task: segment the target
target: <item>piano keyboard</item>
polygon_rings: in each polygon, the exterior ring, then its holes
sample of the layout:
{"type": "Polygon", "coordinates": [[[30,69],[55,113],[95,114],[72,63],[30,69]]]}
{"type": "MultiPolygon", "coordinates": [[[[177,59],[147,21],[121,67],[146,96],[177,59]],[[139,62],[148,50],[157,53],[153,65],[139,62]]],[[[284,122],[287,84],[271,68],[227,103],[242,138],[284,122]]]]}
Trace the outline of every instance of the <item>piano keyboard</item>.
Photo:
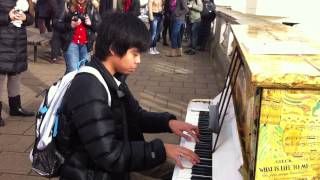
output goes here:
{"type": "Polygon", "coordinates": [[[208,127],[209,121],[209,105],[217,103],[220,96],[218,96],[211,100],[195,99],[189,103],[185,121],[198,126],[200,133],[199,141],[198,143],[181,138],[180,145],[193,151],[200,156],[200,163],[193,166],[190,162],[184,159],[181,159],[184,169],[180,169],[177,165],[175,168],[172,180],[185,180],[189,179],[194,180],[220,180],[229,179],[238,180],[242,179],[239,169],[243,163],[240,144],[237,129],[232,102],[230,110],[228,109],[225,122],[222,128],[216,152],[212,154],[213,145],[216,137],[216,134],[209,132],[208,127]]]}
{"type": "Polygon", "coordinates": [[[191,163],[186,160],[182,159],[182,162],[184,169],[181,169],[178,167],[175,168],[174,175],[172,179],[177,180],[183,180],[187,179],[196,180],[212,180],[212,150],[213,140],[212,133],[208,129],[209,120],[208,102],[205,103],[201,103],[201,105],[197,107],[198,109],[194,109],[188,112],[186,118],[186,122],[193,124],[198,126],[200,135],[199,142],[188,141],[183,138],[182,137],[180,145],[192,150],[200,157],[200,163],[193,166],[191,163]]]}

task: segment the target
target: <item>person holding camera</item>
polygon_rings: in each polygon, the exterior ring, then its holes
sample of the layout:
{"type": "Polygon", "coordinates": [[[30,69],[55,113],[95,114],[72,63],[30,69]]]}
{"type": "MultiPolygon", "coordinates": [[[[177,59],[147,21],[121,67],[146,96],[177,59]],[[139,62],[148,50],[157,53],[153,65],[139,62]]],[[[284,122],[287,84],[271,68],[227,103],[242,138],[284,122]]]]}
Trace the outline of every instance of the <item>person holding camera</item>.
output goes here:
{"type": "Polygon", "coordinates": [[[92,49],[95,38],[95,33],[99,24],[101,20],[100,14],[97,9],[93,5],[91,1],[87,0],[71,0],[69,4],[68,2],[65,9],[64,15],[59,18],[59,20],[54,23],[54,27],[59,30],[62,34],[62,46],[66,63],[66,73],[76,70],[78,67],[90,59],[89,57],[89,53],[92,49]]]}

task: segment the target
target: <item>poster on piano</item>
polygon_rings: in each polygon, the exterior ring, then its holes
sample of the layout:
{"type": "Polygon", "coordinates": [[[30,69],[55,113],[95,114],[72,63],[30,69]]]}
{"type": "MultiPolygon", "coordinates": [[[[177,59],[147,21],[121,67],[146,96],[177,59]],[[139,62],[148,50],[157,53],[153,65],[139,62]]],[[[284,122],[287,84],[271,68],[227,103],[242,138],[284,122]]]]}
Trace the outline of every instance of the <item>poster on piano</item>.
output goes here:
{"type": "Polygon", "coordinates": [[[261,112],[259,124],[259,129],[257,153],[256,159],[255,180],[284,179],[320,179],[320,91],[294,90],[264,89],[262,93],[261,108],[261,112]]]}

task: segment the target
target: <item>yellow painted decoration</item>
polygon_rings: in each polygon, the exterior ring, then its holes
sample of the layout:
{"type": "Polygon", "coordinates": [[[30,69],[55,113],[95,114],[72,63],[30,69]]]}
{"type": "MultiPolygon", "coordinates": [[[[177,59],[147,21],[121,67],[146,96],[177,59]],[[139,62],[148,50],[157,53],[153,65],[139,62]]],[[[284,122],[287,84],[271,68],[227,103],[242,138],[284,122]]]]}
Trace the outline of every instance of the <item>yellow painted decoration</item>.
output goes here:
{"type": "Polygon", "coordinates": [[[256,180],[285,179],[303,179],[305,180],[320,179],[320,91],[299,90],[264,89],[262,95],[258,142],[256,166],[255,174],[256,180]]]}

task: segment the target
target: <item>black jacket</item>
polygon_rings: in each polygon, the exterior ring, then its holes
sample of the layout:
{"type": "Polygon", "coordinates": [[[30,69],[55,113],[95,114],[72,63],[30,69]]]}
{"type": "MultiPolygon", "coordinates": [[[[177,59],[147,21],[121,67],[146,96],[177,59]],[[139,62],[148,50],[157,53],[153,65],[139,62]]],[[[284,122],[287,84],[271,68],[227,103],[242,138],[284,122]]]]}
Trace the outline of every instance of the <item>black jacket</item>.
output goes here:
{"type": "Polygon", "coordinates": [[[140,0],[132,0],[132,3],[130,8],[129,9],[128,13],[130,13],[134,15],[135,16],[139,16],[141,14],[140,11],[140,0]]]}
{"type": "Polygon", "coordinates": [[[112,11],[113,9],[113,0],[100,0],[99,11],[101,15],[104,13],[108,11],[112,11]]]}
{"type": "Polygon", "coordinates": [[[35,9],[37,13],[39,18],[51,18],[54,14],[53,10],[54,10],[51,5],[51,0],[37,0],[37,2],[35,8],[35,9]]]}
{"type": "Polygon", "coordinates": [[[16,5],[16,1],[12,0],[1,0],[0,3],[0,74],[16,74],[25,71],[27,68],[27,39],[26,26],[33,24],[33,17],[27,12],[25,12],[26,16],[26,22],[25,20],[20,28],[14,26],[11,22],[9,15],[10,10],[16,5]]]}
{"type": "MultiPolygon", "coordinates": [[[[145,142],[142,133],[147,132],[152,133],[171,132],[168,124],[170,119],[175,119],[174,116],[168,113],[162,113],[148,112],[142,109],[132,95],[123,80],[119,88],[113,78],[98,60],[92,59],[89,65],[99,70],[109,87],[111,95],[111,109],[107,104],[107,94],[102,84],[93,75],[87,74],[78,74],[67,91],[64,98],[63,112],[65,121],[71,130],[69,133],[60,133],[63,134],[68,134],[70,144],[66,143],[62,146],[63,142],[57,144],[67,149],[60,149],[68,159],[61,169],[60,180],[117,180],[128,179],[129,172],[149,169],[161,164],[166,160],[166,154],[162,140],[157,139],[150,142],[145,142]]],[[[122,79],[121,75],[118,79],[122,79]]]]}
{"type": "MultiPolygon", "coordinates": [[[[72,40],[74,32],[74,30],[71,26],[71,21],[74,14],[68,9],[68,5],[66,5],[66,10],[62,13],[61,13],[59,17],[55,17],[53,21],[53,27],[61,33],[62,39],[62,49],[66,52],[72,40]]],[[[97,31],[98,27],[101,22],[101,17],[98,11],[92,6],[91,1],[89,1],[87,5],[87,9],[86,12],[90,19],[92,23],[92,25],[90,26],[86,26],[87,32],[87,47],[89,53],[92,50],[94,41],[95,41],[95,32],[97,31]]]]}

